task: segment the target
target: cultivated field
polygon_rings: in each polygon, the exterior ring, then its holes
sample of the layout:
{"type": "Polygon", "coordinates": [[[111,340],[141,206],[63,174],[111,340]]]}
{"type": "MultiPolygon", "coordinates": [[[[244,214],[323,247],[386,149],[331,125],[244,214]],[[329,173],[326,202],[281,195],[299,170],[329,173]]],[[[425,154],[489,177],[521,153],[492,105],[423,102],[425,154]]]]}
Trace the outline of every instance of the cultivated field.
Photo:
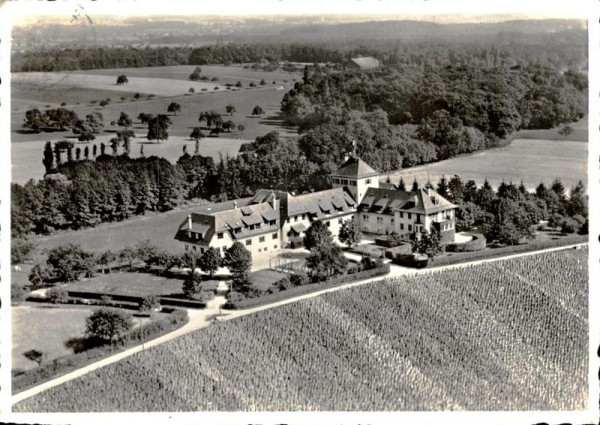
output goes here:
{"type": "MultiPolygon", "coordinates": [[[[211,78],[217,77],[220,84],[242,82],[243,87],[248,87],[249,82],[254,82],[258,84],[263,78],[270,86],[274,80],[279,85],[290,83],[301,78],[301,73],[296,72],[290,73],[279,70],[270,72],[256,71],[248,69],[244,69],[242,65],[232,65],[228,66],[216,65],[201,65],[201,76],[205,76],[211,78]]],[[[197,66],[191,65],[178,65],[176,66],[150,67],[130,68],[102,69],[79,71],[73,71],[73,73],[82,74],[86,74],[116,76],[123,74],[129,77],[156,78],[160,78],[189,81],[189,76],[197,66]]]]}
{"type": "Polygon", "coordinates": [[[519,184],[522,179],[526,187],[533,189],[541,182],[549,186],[556,177],[560,178],[567,189],[574,185],[581,179],[587,187],[588,143],[582,142],[555,140],[519,139],[505,147],[487,150],[438,162],[411,168],[391,174],[391,180],[396,184],[402,176],[405,183],[409,188],[415,176],[421,185],[425,185],[429,178],[435,185],[444,174],[447,179],[456,174],[460,176],[463,182],[472,179],[480,186],[487,177],[492,186],[496,187],[503,181],[519,184]]]}
{"type": "MultiPolygon", "coordinates": [[[[45,141],[37,141],[24,143],[11,143],[11,152],[12,169],[11,174],[12,182],[22,184],[26,183],[30,179],[42,179],[45,171],[42,161],[42,157],[45,141]]],[[[153,155],[165,158],[174,164],[183,153],[183,147],[187,145],[187,152],[193,155],[195,148],[195,141],[186,136],[173,136],[161,143],[149,142],[146,137],[146,133],[138,129],[134,138],[130,142],[130,157],[135,158],[140,156],[142,147],[146,158],[153,155]]],[[[206,137],[200,141],[199,150],[201,155],[210,156],[218,162],[220,155],[236,156],[241,145],[254,140],[230,137],[226,132],[219,137],[206,137]]],[[[83,151],[86,145],[90,150],[90,159],[93,145],[97,145],[99,155],[101,142],[106,145],[106,153],[111,154],[110,140],[115,134],[106,134],[97,137],[92,143],[82,143],[72,139],[79,148],[83,151]]],[[[48,140],[53,141],[61,140],[52,135],[48,140]]],[[[120,155],[123,148],[119,148],[120,155]]]]}
{"type": "Polygon", "coordinates": [[[339,291],[211,326],[151,349],[20,402],[12,408],[17,412],[116,411],[353,410],[364,411],[401,410],[580,410],[586,408],[588,355],[587,248],[541,254],[436,273],[430,272],[339,291]]]}

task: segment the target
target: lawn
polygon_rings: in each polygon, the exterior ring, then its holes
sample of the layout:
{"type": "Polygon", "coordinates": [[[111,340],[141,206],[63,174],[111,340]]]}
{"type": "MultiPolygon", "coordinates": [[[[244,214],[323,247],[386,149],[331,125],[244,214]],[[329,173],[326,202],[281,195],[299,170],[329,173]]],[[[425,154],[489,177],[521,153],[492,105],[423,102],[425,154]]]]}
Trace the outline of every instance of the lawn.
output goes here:
{"type": "MultiPolygon", "coordinates": [[[[65,342],[73,338],[80,338],[84,336],[85,326],[85,319],[96,308],[84,307],[45,306],[41,307],[25,305],[11,308],[13,333],[12,342],[12,369],[28,370],[37,367],[36,363],[25,358],[22,353],[32,349],[41,350],[45,355],[45,362],[51,361],[62,356],[73,354],[73,349],[65,347],[65,342]]],[[[149,318],[136,318],[134,326],[138,326],[149,321],[149,318]]]]}
{"type": "Polygon", "coordinates": [[[582,410],[588,408],[588,249],[551,252],[441,272],[429,272],[341,290],[210,326],[148,350],[37,395],[13,406],[15,412],[185,411],[511,411],[582,410]]]}
{"type": "Polygon", "coordinates": [[[534,189],[542,181],[549,187],[553,180],[558,177],[568,189],[581,180],[587,185],[588,144],[584,142],[553,140],[519,139],[505,147],[492,149],[421,166],[409,168],[395,173],[390,174],[392,182],[397,183],[402,176],[406,186],[410,187],[415,177],[421,185],[425,185],[429,178],[435,185],[444,174],[448,180],[455,174],[460,176],[463,182],[472,179],[480,186],[487,177],[492,186],[496,187],[503,181],[518,184],[522,181],[529,188],[534,189]]]}
{"type": "Polygon", "coordinates": [[[124,272],[114,272],[109,274],[100,275],[64,286],[63,288],[69,291],[86,292],[102,293],[110,295],[123,295],[144,297],[149,295],[164,296],[175,295],[180,296],[182,292],[183,279],[168,278],[150,273],[124,272]]]}
{"type": "Polygon", "coordinates": [[[132,218],[123,222],[104,224],[91,228],[75,231],[71,231],[45,237],[37,237],[33,240],[36,245],[36,251],[39,255],[45,250],[67,243],[73,243],[79,245],[85,250],[93,252],[101,252],[108,249],[117,251],[127,246],[132,246],[141,241],[147,239],[155,245],[170,252],[177,253],[183,253],[183,245],[174,239],[175,234],[179,226],[197,207],[186,207],[164,213],[132,218]]]}
{"type": "Polygon", "coordinates": [[[250,273],[250,279],[252,282],[254,287],[262,291],[267,291],[272,285],[274,283],[283,278],[286,274],[268,269],[264,269],[250,273]]]}

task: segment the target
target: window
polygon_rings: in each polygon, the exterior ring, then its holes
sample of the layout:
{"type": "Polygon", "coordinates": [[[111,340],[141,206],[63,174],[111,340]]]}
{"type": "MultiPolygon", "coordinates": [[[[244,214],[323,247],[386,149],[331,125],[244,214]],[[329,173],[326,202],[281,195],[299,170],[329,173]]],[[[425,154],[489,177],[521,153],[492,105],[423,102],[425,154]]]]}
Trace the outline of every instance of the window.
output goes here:
{"type": "Polygon", "coordinates": [[[278,247],[278,245],[274,245],[274,249],[277,249],[278,247]]]}
{"type": "Polygon", "coordinates": [[[391,218],[390,222],[392,223],[390,224],[394,224],[394,218],[391,218]]]}
{"type": "Polygon", "coordinates": [[[278,238],[278,234],[277,233],[273,233],[272,235],[272,239],[277,239],[278,238]]]}
{"type": "Polygon", "coordinates": [[[200,251],[203,255],[205,251],[204,248],[201,248],[200,251]]]}
{"type": "Polygon", "coordinates": [[[342,225],[344,221],[344,220],[340,218],[338,221],[339,225],[342,225]]]}
{"type": "Polygon", "coordinates": [[[258,252],[262,252],[262,249],[260,248],[259,247],[258,252]]]}
{"type": "Polygon", "coordinates": [[[252,240],[251,239],[247,239],[245,242],[246,247],[247,246],[250,246],[252,244],[252,240]]]}
{"type": "Polygon", "coordinates": [[[383,221],[383,217],[377,217],[377,223],[382,223],[383,221]]]}
{"type": "Polygon", "coordinates": [[[402,223],[400,223],[400,230],[404,230],[404,224],[402,223]]]}
{"type": "Polygon", "coordinates": [[[268,251],[268,248],[266,247],[264,247],[264,252],[268,251]]]}
{"type": "Polygon", "coordinates": [[[298,221],[298,217],[297,214],[294,218],[294,221],[297,222],[298,221]]]}
{"type": "Polygon", "coordinates": [[[406,218],[411,219],[412,218],[412,214],[410,213],[408,213],[408,217],[406,218]]]}
{"type": "Polygon", "coordinates": [[[186,243],[184,246],[185,251],[188,251],[189,247],[186,243]]]}
{"type": "Polygon", "coordinates": [[[355,186],[358,184],[354,181],[351,181],[350,184],[351,186],[355,186]]]}
{"type": "Polygon", "coordinates": [[[409,232],[412,231],[412,225],[409,224],[408,226],[408,230],[409,232]]]}
{"type": "Polygon", "coordinates": [[[259,239],[259,243],[265,242],[265,238],[264,236],[260,236],[259,239]]]}
{"type": "Polygon", "coordinates": [[[404,218],[404,213],[402,212],[400,212],[400,218],[404,218]]]}
{"type": "Polygon", "coordinates": [[[371,179],[367,179],[366,182],[366,184],[370,184],[371,183],[371,179]]]}
{"type": "Polygon", "coordinates": [[[288,237],[292,236],[291,235],[291,231],[288,231],[287,234],[288,237]]]}
{"type": "Polygon", "coordinates": [[[305,220],[305,214],[302,214],[302,220],[305,220]]]}
{"type": "Polygon", "coordinates": [[[193,246],[192,249],[193,251],[197,251],[197,247],[195,246],[193,246]]]}
{"type": "Polygon", "coordinates": [[[286,223],[290,223],[290,218],[288,218],[290,217],[286,218],[286,223]]]}
{"type": "Polygon", "coordinates": [[[234,233],[237,234],[241,232],[241,230],[242,229],[238,228],[236,229],[235,229],[234,233]]]}
{"type": "Polygon", "coordinates": [[[223,239],[224,236],[222,232],[217,234],[218,238],[219,239],[223,239]]]}
{"type": "Polygon", "coordinates": [[[330,227],[331,222],[329,221],[325,221],[325,225],[328,227],[330,227]]]}
{"type": "Polygon", "coordinates": [[[363,215],[363,220],[365,221],[369,221],[369,219],[368,215],[364,214],[366,215],[363,215]]]}

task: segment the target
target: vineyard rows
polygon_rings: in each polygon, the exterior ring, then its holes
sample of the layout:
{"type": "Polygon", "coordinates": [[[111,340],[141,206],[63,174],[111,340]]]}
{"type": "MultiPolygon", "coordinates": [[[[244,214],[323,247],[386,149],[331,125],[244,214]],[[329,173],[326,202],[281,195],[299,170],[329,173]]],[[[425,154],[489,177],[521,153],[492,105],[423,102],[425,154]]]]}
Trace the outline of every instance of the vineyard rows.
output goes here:
{"type": "Polygon", "coordinates": [[[574,410],[586,408],[588,351],[588,282],[587,249],[554,252],[445,271],[393,279],[331,293],[226,322],[218,322],[207,329],[192,333],[15,404],[14,411],[106,411],[363,410],[574,410]]]}

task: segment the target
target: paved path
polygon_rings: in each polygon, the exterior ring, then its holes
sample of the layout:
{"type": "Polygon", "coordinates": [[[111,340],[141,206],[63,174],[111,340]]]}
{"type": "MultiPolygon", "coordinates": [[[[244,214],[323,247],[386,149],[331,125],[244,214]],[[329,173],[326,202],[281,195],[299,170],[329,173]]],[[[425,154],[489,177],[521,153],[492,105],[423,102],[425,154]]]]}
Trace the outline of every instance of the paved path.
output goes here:
{"type": "Polygon", "coordinates": [[[51,388],[62,384],[137,353],[151,347],[159,345],[196,330],[208,327],[215,320],[223,321],[245,316],[276,307],[319,296],[326,293],[379,281],[392,277],[421,274],[436,271],[448,270],[502,260],[585,246],[588,243],[581,243],[571,245],[545,249],[541,250],[473,261],[469,262],[443,266],[435,268],[419,269],[408,268],[395,265],[391,265],[391,270],[388,275],[376,278],[371,278],[291,298],[270,304],[243,310],[220,310],[226,300],[223,294],[227,289],[227,282],[220,281],[218,289],[219,294],[207,304],[206,308],[202,310],[188,310],[189,320],[186,325],[170,333],[140,345],[103,359],[82,368],[59,377],[12,396],[12,404],[16,403],[51,388]]]}

